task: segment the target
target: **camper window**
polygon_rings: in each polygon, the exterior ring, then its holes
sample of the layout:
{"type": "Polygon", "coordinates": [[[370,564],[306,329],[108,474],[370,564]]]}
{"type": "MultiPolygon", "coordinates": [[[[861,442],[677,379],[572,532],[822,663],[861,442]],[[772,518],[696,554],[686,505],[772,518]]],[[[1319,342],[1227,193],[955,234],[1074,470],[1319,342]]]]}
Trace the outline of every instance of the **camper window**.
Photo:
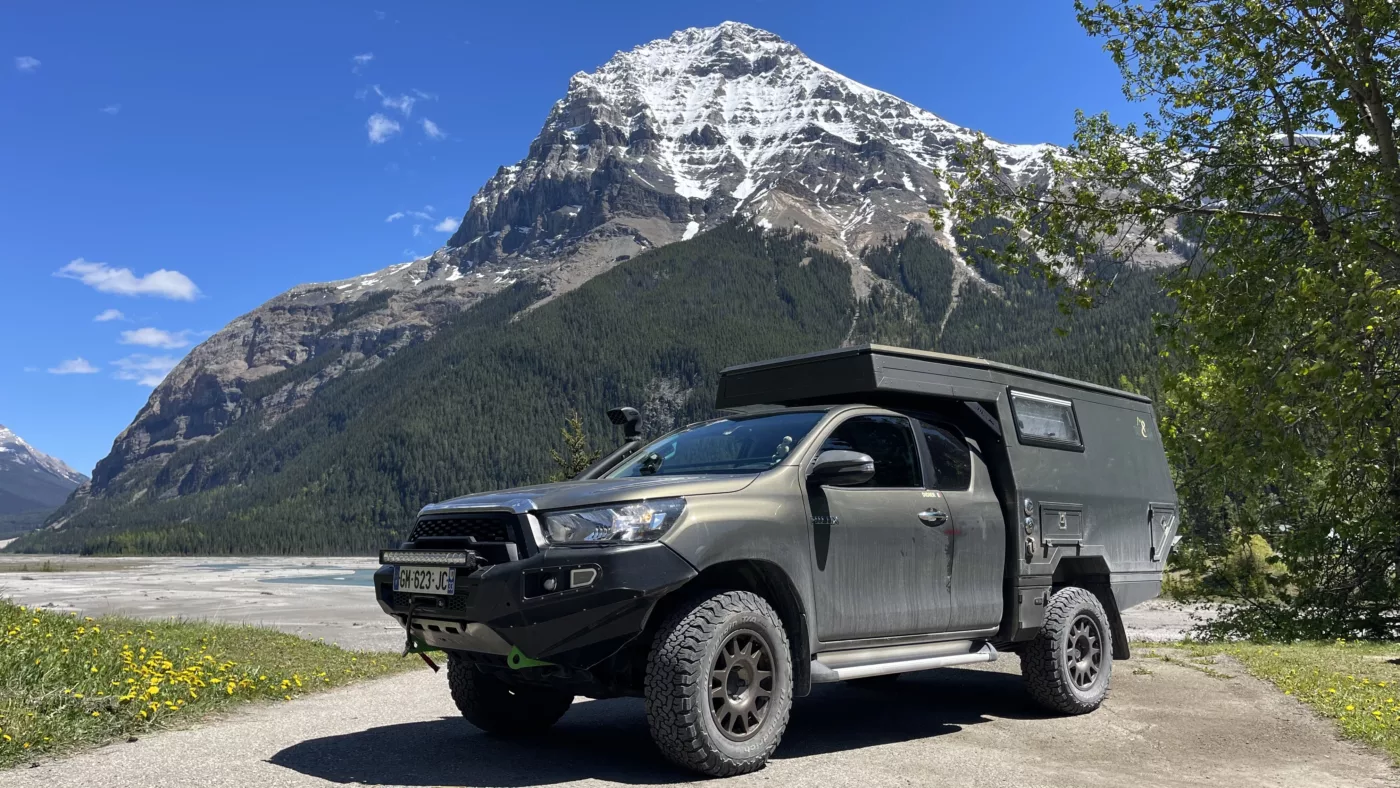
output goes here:
{"type": "Polygon", "coordinates": [[[1061,448],[1082,448],[1082,441],[1075,417],[1072,401],[1012,390],[1010,396],[1018,437],[1022,444],[1045,445],[1061,448]]]}

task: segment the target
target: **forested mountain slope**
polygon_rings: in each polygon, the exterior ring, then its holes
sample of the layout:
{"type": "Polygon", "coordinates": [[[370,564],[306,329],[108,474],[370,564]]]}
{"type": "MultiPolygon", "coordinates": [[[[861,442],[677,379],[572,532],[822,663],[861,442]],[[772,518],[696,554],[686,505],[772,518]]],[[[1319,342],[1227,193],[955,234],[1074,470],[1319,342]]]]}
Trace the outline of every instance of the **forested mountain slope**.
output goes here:
{"type": "MultiPolygon", "coordinates": [[[[718,370],[730,364],[833,347],[845,341],[881,341],[986,356],[1107,383],[1142,372],[1152,351],[1148,314],[1164,305],[1148,273],[1134,274],[1111,308],[1077,315],[1071,324],[1057,311],[1055,296],[1034,283],[1010,280],[964,292],[949,314],[949,292],[958,267],[942,246],[918,231],[873,249],[866,261],[881,282],[866,299],[853,290],[849,262],[819,248],[814,237],[769,231],[737,220],[688,240],[645,253],[532,310],[540,284],[519,282],[440,326],[434,340],[405,348],[369,371],[334,379],[304,406],[290,412],[252,412],[211,440],[188,445],[132,481],[134,497],[94,499],[60,513],[54,526],[20,540],[17,549],[141,553],[365,553],[397,541],[420,506],[449,496],[542,480],[554,470],[549,453],[570,410],[582,415],[596,445],[615,440],[603,417],[604,408],[627,403],[640,406],[650,434],[710,414],[718,370]]],[[[293,384],[315,370],[301,367],[264,386],[293,384]]]]}
{"type": "MultiPolygon", "coordinates": [[[[593,71],[575,74],[519,160],[498,170],[473,196],[456,235],[434,254],[337,281],[299,285],[234,320],[194,349],[162,382],[94,470],[92,481],[74,500],[130,500],[141,493],[141,481],[185,447],[211,439],[250,414],[289,413],[312,401],[329,381],[367,370],[412,344],[431,340],[440,327],[516,282],[528,282],[536,301],[558,297],[632,256],[695,236],[739,216],[774,229],[802,229],[819,246],[851,264],[868,247],[917,225],[932,231],[931,209],[946,218],[948,176],[957,172],[956,147],[978,135],[889,94],[856,82],[817,63],[775,34],[733,22],[707,28],[691,28],[619,53],[593,71]]],[[[1051,146],[989,143],[1015,183],[1039,183],[1047,176],[1042,156],[1051,146]]],[[[955,289],[980,280],[961,262],[955,289]]],[[[862,298],[868,281],[857,268],[852,275],[862,298]]]]}

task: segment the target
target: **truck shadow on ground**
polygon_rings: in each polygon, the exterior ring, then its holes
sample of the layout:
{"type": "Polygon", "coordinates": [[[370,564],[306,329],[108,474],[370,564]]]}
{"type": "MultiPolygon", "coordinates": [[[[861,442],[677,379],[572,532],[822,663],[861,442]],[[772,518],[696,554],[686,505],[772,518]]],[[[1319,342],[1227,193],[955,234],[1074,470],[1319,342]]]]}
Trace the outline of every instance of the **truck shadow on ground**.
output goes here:
{"type": "MultiPolygon", "coordinates": [[[[306,740],[275,753],[269,763],[332,782],[374,785],[449,786],[537,786],[591,778],[631,784],[680,783],[696,778],[663,760],[650,740],[640,699],[620,699],[576,704],[549,733],[529,742],[490,738],[458,717],[385,726],[351,734],[306,740]]],[[[989,721],[993,718],[1039,719],[1047,716],[1026,696],[1019,675],[981,670],[945,669],[907,677],[887,686],[870,689],[838,685],[818,686],[811,696],[798,700],[775,760],[799,758],[958,733],[965,726],[989,721]]]]}

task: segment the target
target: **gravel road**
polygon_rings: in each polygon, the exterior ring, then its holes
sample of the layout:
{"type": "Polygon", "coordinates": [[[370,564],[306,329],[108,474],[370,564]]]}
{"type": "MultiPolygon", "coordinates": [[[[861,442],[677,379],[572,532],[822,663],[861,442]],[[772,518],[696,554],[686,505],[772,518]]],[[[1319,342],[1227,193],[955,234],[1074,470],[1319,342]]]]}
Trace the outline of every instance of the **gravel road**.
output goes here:
{"type": "MultiPolygon", "coordinates": [[[[1015,656],[1007,656],[985,669],[946,669],[907,677],[883,691],[828,685],[796,703],[791,724],[770,766],[755,774],[724,781],[727,786],[1012,786],[1016,788],[1102,786],[1349,788],[1392,786],[1395,774],[1381,755],[1338,740],[1329,727],[1293,701],[1251,677],[1216,678],[1192,668],[1144,658],[1116,663],[1112,697],[1097,713],[1071,718],[1046,717],[1032,706],[1020,684],[1015,656]]],[[[464,722],[450,703],[444,677],[423,670],[282,704],[258,706],[188,730],[167,732],[0,775],[5,788],[186,787],[434,786],[675,785],[691,778],[666,764],[651,746],[640,700],[579,701],[550,733],[526,744],[490,739],[464,722]]]]}
{"type": "MultiPolygon", "coordinates": [[[[1101,710],[1074,718],[1047,717],[1034,707],[1022,689],[1014,654],[985,667],[947,669],[909,676],[882,691],[827,684],[797,702],[785,740],[768,768],[724,785],[876,786],[1165,786],[1347,788],[1400,785],[1386,757],[1337,738],[1330,724],[1226,660],[1213,667],[1227,679],[1153,657],[1141,647],[1133,661],[1114,663],[1113,694],[1101,710]]],[[[649,741],[640,700],[580,701],[548,735],[526,744],[489,739],[462,720],[450,702],[444,676],[423,670],[281,704],[255,706],[211,722],[0,774],[4,788],[308,786],[346,785],[415,786],[676,785],[690,777],[663,762],[649,741]]],[[[397,649],[401,631],[383,618],[366,587],[355,584],[373,564],[362,559],[72,559],[63,572],[14,571],[43,559],[0,556],[0,595],[55,609],[159,617],[175,615],[257,623],[362,648],[397,649]]],[[[1155,602],[1131,610],[1124,620],[1134,639],[1173,640],[1208,610],[1155,602]]]]}

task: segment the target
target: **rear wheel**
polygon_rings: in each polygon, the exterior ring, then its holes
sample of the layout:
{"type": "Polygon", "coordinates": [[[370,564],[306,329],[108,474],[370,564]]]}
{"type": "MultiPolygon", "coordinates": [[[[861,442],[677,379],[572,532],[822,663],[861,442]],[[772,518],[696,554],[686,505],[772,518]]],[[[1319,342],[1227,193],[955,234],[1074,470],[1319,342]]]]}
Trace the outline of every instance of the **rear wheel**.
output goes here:
{"type": "Polygon", "coordinates": [[[1099,707],[1108,694],[1112,663],[1112,633],[1104,609],[1093,593],[1078,587],[1066,587],[1053,594],[1047,604],[1044,624],[1035,638],[1023,644],[1020,651],[1023,675],[1028,691],[1039,704],[1051,710],[1068,714],[1087,713],[1099,707]]]}
{"type": "Polygon", "coordinates": [[[645,696],[648,724],[654,739],[664,755],[673,762],[711,776],[732,776],[760,769],[777,746],[788,721],[792,698],[792,670],[788,639],[778,615],[763,598],[747,591],[726,591],[699,598],[675,611],[660,627],[649,656],[645,680],[645,696]]]}
{"type": "Polygon", "coordinates": [[[570,707],[574,696],[570,693],[543,687],[512,685],[480,670],[468,660],[451,652],[448,661],[448,678],[452,696],[461,713],[470,723],[488,733],[504,736],[538,733],[552,726],[570,707]]]}

